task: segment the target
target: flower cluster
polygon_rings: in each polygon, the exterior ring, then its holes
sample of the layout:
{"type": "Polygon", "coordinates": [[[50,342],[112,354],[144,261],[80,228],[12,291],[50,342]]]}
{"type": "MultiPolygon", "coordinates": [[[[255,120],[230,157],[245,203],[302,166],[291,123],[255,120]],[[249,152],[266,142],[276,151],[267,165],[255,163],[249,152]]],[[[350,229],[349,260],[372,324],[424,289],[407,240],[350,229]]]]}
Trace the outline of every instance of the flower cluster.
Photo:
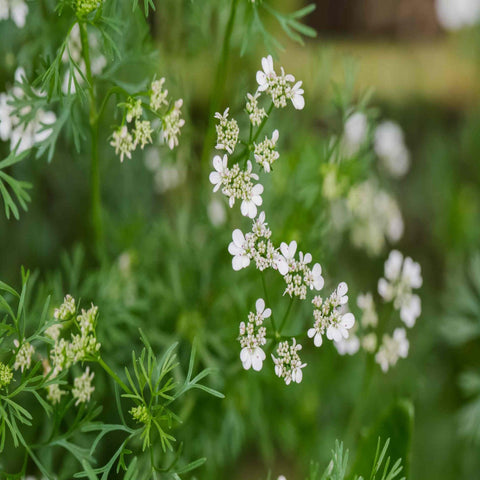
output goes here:
{"type": "Polygon", "coordinates": [[[75,405],[77,406],[81,403],[86,403],[90,401],[91,395],[95,389],[91,384],[94,376],[94,372],[90,373],[89,367],[87,367],[85,372],[81,376],[74,378],[74,385],[72,389],[72,397],[76,400],[75,405]]]}
{"type": "Polygon", "coordinates": [[[143,423],[145,424],[148,422],[149,418],[149,412],[146,406],[144,405],[140,405],[138,406],[130,408],[132,409],[128,412],[132,415],[133,419],[139,423],[143,423]]]}
{"type": "Polygon", "coordinates": [[[291,297],[296,296],[303,300],[306,299],[308,289],[312,290],[314,289],[318,291],[322,289],[324,284],[324,280],[322,276],[322,272],[321,265],[317,262],[312,268],[308,267],[312,260],[312,255],[308,253],[299,252],[299,260],[294,259],[297,248],[297,242],[293,241],[288,244],[282,242],[280,246],[281,255],[277,262],[278,270],[284,277],[286,285],[284,295],[287,294],[291,297]]]}
{"type": "Polygon", "coordinates": [[[102,4],[102,0],[78,0],[75,2],[76,12],[78,16],[83,16],[87,15],[97,9],[102,4]]]}
{"type": "Polygon", "coordinates": [[[258,99],[260,95],[260,92],[256,92],[253,96],[249,92],[247,95],[246,110],[249,115],[250,122],[254,126],[259,126],[262,122],[262,121],[267,115],[264,108],[258,107],[258,99]]]}
{"type": "Polygon", "coordinates": [[[384,372],[388,371],[389,367],[394,366],[397,362],[399,358],[405,358],[408,356],[409,342],[407,338],[405,329],[401,328],[395,329],[392,337],[384,334],[381,346],[375,356],[376,361],[384,372]]]}
{"type": "Polygon", "coordinates": [[[384,270],[385,278],[381,278],[378,283],[378,291],[385,301],[393,301],[394,308],[400,311],[400,318],[409,328],[413,327],[421,312],[421,301],[419,296],[412,293],[412,289],[417,289],[421,287],[423,282],[421,274],[421,269],[420,265],[409,257],[404,258],[402,254],[397,250],[393,250],[385,263],[384,270]]]}
{"type": "Polygon", "coordinates": [[[367,180],[351,188],[347,198],[347,211],[351,218],[350,233],[353,244],[360,248],[364,248],[372,255],[378,255],[384,247],[387,239],[391,242],[395,242],[399,240],[403,234],[404,226],[402,216],[399,208],[394,198],[384,191],[378,188],[376,184],[373,180],[367,180]]]}
{"type": "Polygon", "coordinates": [[[232,241],[229,245],[228,250],[232,257],[232,268],[237,271],[249,266],[251,260],[255,261],[256,267],[259,271],[263,271],[268,268],[278,269],[281,256],[270,240],[271,232],[265,221],[265,212],[261,212],[259,216],[253,223],[251,232],[244,234],[238,229],[234,230],[232,234],[232,241]]]}
{"type": "Polygon", "coordinates": [[[365,142],[366,140],[368,129],[368,120],[365,114],[359,112],[355,112],[348,117],[344,125],[343,144],[345,151],[347,155],[355,155],[365,142]]]}
{"type": "Polygon", "coordinates": [[[281,74],[279,75],[275,72],[271,55],[262,59],[262,65],[263,71],[258,71],[256,77],[258,85],[258,91],[262,92],[265,91],[272,99],[273,103],[276,108],[282,108],[287,106],[287,100],[291,101],[295,109],[300,110],[304,108],[305,102],[303,97],[304,91],[301,87],[302,83],[301,81],[294,84],[295,80],[294,76],[290,74],[285,74],[283,67],[281,67],[281,74]]]}
{"type": "Polygon", "coordinates": [[[298,383],[302,382],[303,374],[302,369],[308,364],[302,363],[298,353],[302,349],[301,345],[296,343],[296,339],[294,337],[291,345],[289,345],[288,341],[280,342],[277,348],[277,353],[278,357],[275,357],[272,353],[272,358],[275,365],[275,373],[278,377],[283,378],[286,384],[289,385],[292,381],[298,383]]]}
{"type": "Polygon", "coordinates": [[[4,363],[0,362],[0,389],[1,389],[7,386],[11,383],[13,377],[13,373],[10,367],[4,363]]]}
{"type": "Polygon", "coordinates": [[[26,17],[28,13],[28,7],[27,3],[23,0],[0,0],[0,20],[6,20],[10,17],[18,28],[24,28],[26,21],[26,17]]]}
{"type": "Polygon", "coordinates": [[[263,185],[259,184],[253,184],[252,180],[258,180],[258,175],[252,172],[252,165],[250,161],[247,161],[247,169],[241,170],[239,164],[235,164],[231,169],[227,165],[228,159],[227,155],[224,155],[223,159],[219,156],[215,156],[213,160],[213,164],[215,171],[211,172],[209,178],[214,187],[213,191],[216,192],[222,187],[222,193],[229,198],[229,204],[232,209],[236,199],[242,200],[241,207],[241,214],[253,219],[257,214],[257,207],[262,204],[263,185]]]}
{"type": "Polygon", "coordinates": [[[328,339],[338,342],[349,337],[349,331],[353,326],[355,322],[354,316],[351,312],[344,313],[344,307],[348,301],[348,297],[346,294],[348,291],[348,285],[343,281],[328,298],[324,300],[319,296],[315,297],[312,302],[315,308],[313,314],[315,321],[312,328],[309,329],[307,333],[308,337],[313,338],[315,346],[320,347],[323,341],[322,336],[326,333],[328,339]]]}
{"type": "Polygon", "coordinates": [[[217,144],[215,148],[219,150],[226,150],[230,154],[232,154],[238,141],[239,129],[237,121],[233,118],[228,121],[228,117],[229,107],[224,111],[223,115],[217,112],[214,117],[220,121],[216,126],[217,140],[217,144]]]}
{"type": "Polygon", "coordinates": [[[273,164],[279,157],[279,153],[275,151],[275,147],[279,137],[279,133],[278,130],[274,130],[271,140],[266,136],[264,141],[258,144],[254,144],[254,156],[257,163],[263,167],[266,172],[270,172],[273,164]]]}
{"type": "Polygon", "coordinates": [[[14,366],[13,365],[14,370],[21,369],[22,374],[24,370],[30,368],[32,357],[35,351],[34,347],[28,342],[25,342],[20,345],[19,341],[15,338],[14,343],[17,352],[13,351],[16,353],[14,366]]]}
{"type": "Polygon", "coordinates": [[[399,125],[391,121],[385,121],[378,125],[375,131],[374,138],[374,147],[375,151],[387,172],[393,177],[402,177],[407,173],[410,165],[410,154],[405,144],[403,132],[399,125]]]}
{"type": "MultiPolygon", "coordinates": [[[[49,352],[49,359],[44,362],[45,373],[50,374],[51,378],[56,378],[60,372],[67,370],[75,364],[97,358],[101,346],[96,337],[96,325],[98,313],[98,308],[92,304],[88,310],[82,309],[81,313],[75,316],[76,312],[75,299],[67,294],[62,305],[54,311],[54,318],[59,321],[46,329],[45,334],[52,339],[54,343],[49,352]],[[69,327],[70,323],[74,323],[69,341],[60,334],[69,327]]],[[[58,384],[52,383],[47,387],[49,400],[53,403],[58,403],[65,392],[61,390],[58,384]]],[[[80,378],[77,391],[83,390],[88,393],[87,384],[94,376],[89,377],[88,372],[80,378]]],[[[89,398],[90,394],[85,394],[89,398]]]]}
{"type": "Polygon", "coordinates": [[[145,146],[153,142],[152,135],[157,131],[161,129],[160,136],[161,141],[166,144],[171,149],[178,147],[180,131],[185,124],[185,120],[181,118],[181,108],[183,104],[183,99],[176,100],[170,109],[167,108],[162,116],[158,112],[164,106],[168,108],[169,103],[167,99],[168,91],[163,88],[165,78],[159,80],[154,80],[151,84],[149,94],[149,102],[148,109],[156,116],[161,116],[161,122],[152,122],[145,116],[146,112],[143,107],[142,99],[138,96],[133,96],[128,98],[126,103],[118,104],[125,109],[124,119],[121,125],[116,128],[112,136],[111,146],[115,147],[115,153],[120,156],[120,161],[123,162],[125,156],[130,159],[133,151],[139,146],[143,150],[145,146]],[[133,125],[129,129],[129,124],[133,125]]]}
{"type": "Polygon", "coordinates": [[[266,357],[264,352],[261,347],[265,345],[266,341],[266,329],[263,325],[264,320],[270,317],[272,312],[270,308],[265,308],[265,301],[260,297],[256,302],[256,313],[250,312],[248,316],[248,323],[241,322],[239,328],[240,335],[238,339],[242,348],[240,353],[240,357],[244,369],[248,370],[252,367],[256,371],[262,370],[263,362],[266,357]]]}
{"type": "MultiPolygon", "coordinates": [[[[10,146],[11,150],[16,148],[18,153],[28,150],[49,138],[53,131],[51,127],[56,121],[56,116],[54,112],[38,109],[33,117],[26,124],[16,113],[12,104],[15,99],[22,99],[24,95],[23,89],[19,85],[25,81],[25,73],[22,68],[18,68],[15,73],[15,81],[17,85],[10,91],[6,93],[0,93],[0,140],[5,141],[10,140],[10,146]]],[[[25,117],[31,115],[31,107],[27,105],[18,112],[21,117],[25,117]]],[[[42,98],[45,94],[39,91],[34,92],[42,98]]]]}
{"type": "Polygon", "coordinates": [[[362,313],[360,318],[360,322],[364,328],[372,327],[376,327],[378,323],[378,316],[376,310],[374,301],[371,292],[367,292],[366,294],[359,294],[357,298],[357,306],[361,309],[362,313]]]}

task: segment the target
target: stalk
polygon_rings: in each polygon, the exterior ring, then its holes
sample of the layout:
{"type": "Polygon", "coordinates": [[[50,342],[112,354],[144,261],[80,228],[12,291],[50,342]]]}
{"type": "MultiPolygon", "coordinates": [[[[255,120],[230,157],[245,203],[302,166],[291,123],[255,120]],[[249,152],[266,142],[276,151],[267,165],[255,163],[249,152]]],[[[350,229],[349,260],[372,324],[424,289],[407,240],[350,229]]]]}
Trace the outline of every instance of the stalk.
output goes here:
{"type": "Polygon", "coordinates": [[[98,122],[99,118],[97,112],[95,91],[91,69],[91,63],[86,22],[80,21],[79,24],[82,49],[84,59],[86,67],[86,75],[88,84],[89,104],[89,121],[91,137],[91,155],[90,178],[90,195],[91,225],[93,233],[95,247],[98,254],[103,253],[104,247],[103,221],[102,216],[101,198],[100,177],[98,143],[98,122]]]}
{"type": "Polygon", "coordinates": [[[130,394],[131,392],[129,388],[119,377],[103,360],[101,357],[98,360],[99,365],[103,368],[108,375],[127,393],[130,394]]]}
{"type": "Polygon", "coordinates": [[[216,76],[211,99],[207,130],[201,158],[201,163],[202,165],[208,162],[208,158],[210,154],[211,145],[213,144],[215,132],[214,125],[214,115],[218,110],[222,99],[226,81],[227,67],[230,50],[230,45],[234,22],[238,4],[238,0],[232,0],[229,18],[227,22],[225,33],[223,41],[221,54],[219,63],[217,67],[216,76]]]}

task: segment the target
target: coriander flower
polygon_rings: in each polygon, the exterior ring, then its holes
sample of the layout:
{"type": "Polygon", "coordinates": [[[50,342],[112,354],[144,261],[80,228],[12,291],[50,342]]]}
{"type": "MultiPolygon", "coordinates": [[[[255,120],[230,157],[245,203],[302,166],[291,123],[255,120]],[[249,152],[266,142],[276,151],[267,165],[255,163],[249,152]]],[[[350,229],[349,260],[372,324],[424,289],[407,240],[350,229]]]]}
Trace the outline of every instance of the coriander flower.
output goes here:
{"type": "Polygon", "coordinates": [[[215,118],[221,121],[216,125],[217,141],[217,145],[214,147],[218,150],[226,150],[230,155],[234,152],[237,141],[238,143],[239,129],[238,124],[234,118],[228,120],[228,116],[229,108],[226,108],[222,116],[219,112],[215,113],[215,118]]]}
{"type": "Polygon", "coordinates": [[[162,140],[166,143],[171,150],[177,146],[179,142],[178,138],[180,134],[180,129],[185,125],[185,120],[181,118],[181,108],[183,104],[183,99],[178,99],[175,103],[173,108],[163,117],[162,122],[163,127],[161,136],[162,140]]]}
{"type": "Polygon", "coordinates": [[[116,155],[120,154],[120,159],[122,163],[125,155],[131,160],[131,152],[135,150],[136,146],[132,136],[128,131],[127,126],[120,126],[113,134],[113,139],[109,144],[115,148],[115,153],[116,155]]]}
{"type": "Polygon", "coordinates": [[[168,90],[164,90],[163,86],[165,82],[165,78],[162,77],[161,79],[153,81],[151,85],[150,100],[150,106],[153,111],[157,111],[164,105],[168,105],[167,97],[168,93],[168,90]]]}
{"type": "Polygon", "coordinates": [[[270,54],[266,57],[262,58],[262,65],[263,71],[258,71],[256,75],[258,85],[258,91],[262,92],[264,91],[271,96],[273,103],[276,108],[284,108],[287,104],[287,100],[290,100],[296,109],[303,109],[305,104],[303,96],[304,90],[301,88],[302,82],[300,81],[292,85],[296,78],[290,74],[285,74],[283,67],[281,67],[281,74],[277,75],[273,67],[273,60],[270,54]]]}
{"type": "Polygon", "coordinates": [[[416,289],[421,287],[423,282],[420,265],[409,257],[404,258],[402,254],[396,250],[392,250],[385,264],[384,269],[385,278],[381,278],[378,283],[378,292],[387,302],[392,301],[396,310],[400,310],[400,316],[402,320],[408,327],[412,327],[421,312],[421,302],[419,296],[412,293],[412,289],[416,289]]]}
{"type": "Polygon", "coordinates": [[[25,342],[20,346],[18,339],[14,339],[14,344],[17,350],[15,358],[15,362],[13,367],[15,371],[20,368],[23,374],[24,370],[30,368],[32,357],[35,351],[34,347],[28,342],[25,342]]]}
{"type": "Polygon", "coordinates": [[[225,223],[227,215],[224,203],[216,198],[213,198],[209,203],[207,207],[207,212],[209,219],[213,226],[217,227],[222,225],[225,223]]]}
{"type": "Polygon", "coordinates": [[[368,129],[368,120],[365,114],[360,112],[356,112],[349,116],[344,125],[344,142],[346,150],[349,155],[353,155],[357,153],[361,146],[365,143],[368,129]]]}
{"type": "Polygon", "coordinates": [[[101,5],[102,1],[103,0],[76,0],[75,4],[77,16],[83,16],[87,15],[95,10],[101,5]]]}
{"type": "Polygon", "coordinates": [[[369,353],[373,353],[376,349],[377,345],[377,335],[373,332],[371,332],[363,337],[361,343],[362,348],[367,352],[369,353]]]}
{"type": "Polygon", "coordinates": [[[302,363],[298,353],[302,349],[301,345],[296,343],[296,339],[293,338],[292,345],[288,345],[288,341],[280,342],[277,348],[277,353],[278,357],[275,357],[272,353],[272,359],[275,366],[275,374],[279,377],[284,379],[287,386],[293,381],[295,383],[299,383],[302,381],[303,375],[302,369],[308,364],[302,363]]]}
{"type": "Polygon", "coordinates": [[[210,182],[214,185],[214,192],[218,191],[220,188],[227,180],[229,172],[227,165],[228,159],[227,155],[223,155],[223,160],[220,156],[216,155],[213,159],[213,166],[215,170],[210,173],[209,178],[210,182]]]}
{"type": "Polygon", "coordinates": [[[47,389],[47,399],[54,405],[60,402],[61,401],[61,397],[67,393],[67,392],[61,389],[59,384],[57,383],[52,383],[46,387],[47,389]]]}
{"type": "Polygon", "coordinates": [[[410,164],[410,155],[404,141],[404,135],[402,130],[399,125],[391,121],[385,121],[378,125],[375,131],[374,142],[375,151],[388,173],[392,176],[398,178],[404,176],[408,171],[410,164]]]}
{"type": "Polygon", "coordinates": [[[10,367],[4,363],[0,362],[0,389],[1,389],[7,386],[11,383],[13,377],[13,373],[10,367]]]}
{"type": "Polygon", "coordinates": [[[134,128],[133,133],[135,145],[140,145],[141,150],[143,150],[146,144],[152,143],[152,136],[153,130],[151,126],[151,122],[147,120],[138,120],[138,118],[135,122],[135,130],[134,128]]]}
{"type": "Polygon", "coordinates": [[[150,417],[150,415],[146,405],[138,405],[140,406],[132,407],[132,409],[128,412],[132,415],[133,419],[140,423],[146,424],[148,421],[150,417]]]}
{"type": "Polygon", "coordinates": [[[407,338],[405,329],[401,328],[398,328],[394,330],[393,338],[388,335],[384,335],[382,343],[375,357],[375,361],[379,364],[383,372],[388,371],[389,367],[394,366],[397,362],[399,358],[405,358],[408,356],[409,346],[409,342],[407,338]]]}
{"type": "Polygon", "coordinates": [[[75,299],[71,295],[67,294],[64,298],[64,301],[60,307],[54,310],[54,318],[57,320],[68,320],[75,314],[76,310],[75,299]]]}
{"type": "Polygon", "coordinates": [[[359,351],[360,347],[360,341],[359,337],[353,334],[346,338],[342,338],[338,341],[334,341],[334,345],[337,351],[341,355],[350,355],[350,356],[354,355],[359,351]]]}
{"type": "Polygon", "coordinates": [[[273,164],[279,157],[279,153],[275,151],[275,147],[279,137],[279,133],[277,129],[273,132],[271,140],[266,137],[264,141],[258,144],[254,144],[254,156],[257,163],[262,166],[265,171],[269,173],[273,164]]]}
{"type": "Polygon", "coordinates": [[[264,117],[268,116],[267,115],[264,108],[258,108],[258,99],[260,95],[260,92],[257,92],[253,95],[247,92],[247,97],[246,110],[249,115],[249,119],[253,126],[259,126],[261,123],[264,117]]]}
{"type": "Polygon", "coordinates": [[[369,292],[365,294],[359,294],[357,298],[357,305],[362,311],[362,315],[360,321],[361,325],[365,328],[370,327],[376,327],[378,323],[378,316],[376,312],[375,306],[372,294],[369,292]]]}
{"type": "Polygon", "coordinates": [[[132,120],[136,120],[136,119],[140,118],[143,112],[141,99],[135,99],[131,97],[127,100],[126,108],[127,110],[126,119],[128,123],[132,122],[132,120]]]}
{"type": "Polygon", "coordinates": [[[233,270],[237,271],[242,269],[248,267],[250,263],[250,259],[248,247],[248,243],[244,235],[240,229],[235,229],[232,234],[232,242],[229,244],[228,249],[229,253],[233,256],[232,261],[232,266],[233,270]]]}
{"type": "Polygon", "coordinates": [[[94,371],[90,375],[89,367],[87,367],[85,372],[80,376],[75,378],[74,382],[74,386],[72,390],[72,395],[76,400],[75,404],[77,407],[79,403],[86,403],[90,401],[91,395],[95,389],[91,384],[94,377],[94,371]]]}
{"type": "Polygon", "coordinates": [[[260,297],[256,302],[256,313],[250,312],[248,316],[248,323],[241,322],[239,328],[240,335],[239,339],[242,349],[240,353],[240,357],[244,369],[248,370],[252,367],[256,371],[261,371],[263,363],[266,357],[264,352],[261,347],[266,344],[266,329],[263,325],[264,320],[270,317],[272,312],[270,308],[265,308],[265,301],[260,297]]]}
{"type": "Polygon", "coordinates": [[[320,347],[323,342],[322,335],[326,334],[328,339],[337,342],[349,338],[349,330],[354,326],[355,320],[354,316],[351,312],[343,313],[343,308],[348,302],[348,297],[346,294],[348,291],[348,285],[343,281],[325,301],[320,296],[316,296],[312,301],[315,308],[313,313],[315,321],[313,327],[307,331],[308,338],[314,338],[314,345],[320,347]]]}

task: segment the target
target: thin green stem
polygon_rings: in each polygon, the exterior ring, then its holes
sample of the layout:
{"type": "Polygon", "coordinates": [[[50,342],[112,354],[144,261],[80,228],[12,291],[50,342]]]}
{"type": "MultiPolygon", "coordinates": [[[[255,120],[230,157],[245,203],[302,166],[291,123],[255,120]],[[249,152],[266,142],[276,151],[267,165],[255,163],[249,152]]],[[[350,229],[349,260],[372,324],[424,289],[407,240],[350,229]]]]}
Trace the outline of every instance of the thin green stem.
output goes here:
{"type": "MultiPolygon", "coordinates": [[[[271,306],[268,294],[268,292],[265,279],[265,275],[263,271],[259,273],[261,273],[262,284],[264,291],[265,296],[265,300],[268,306],[271,306]]],[[[273,310],[271,316],[271,321],[274,332],[276,337],[280,334],[277,330],[274,318],[273,310]]]]}
{"type": "Polygon", "coordinates": [[[91,134],[91,158],[90,183],[91,221],[95,245],[98,253],[103,253],[104,247],[103,222],[102,218],[100,174],[98,144],[98,122],[99,118],[97,112],[95,91],[91,66],[90,53],[88,39],[87,24],[80,20],[79,25],[82,48],[86,69],[86,77],[88,82],[89,102],[89,122],[91,134]]]}
{"type": "Polygon", "coordinates": [[[293,295],[290,299],[290,301],[285,314],[280,325],[279,330],[279,334],[281,334],[287,320],[291,311],[292,306],[294,302],[295,298],[293,295]]]}
{"type": "Polygon", "coordinates": [[[110,377],[114,379],[114,380],[126,393],[130,394],[132,393],[128,386],[124,383],[116,373],[105,363],[101,357],[98,360],[99,365],[101,366],[110,377]]]}
{"type": "Polygon", "coordinates": [[[203,165],[207,163],[214,140],[215,131],[214,124],[214,114],[218,111],[225,87],[228,61],[230,50],[230,43],[238,4],[238,0],[232,0],[229,18],[226,27],[222,47],[220,58],[217,68],[214,85],[211,96],[208,125],[202,152],[201,163],[203,165]]]}

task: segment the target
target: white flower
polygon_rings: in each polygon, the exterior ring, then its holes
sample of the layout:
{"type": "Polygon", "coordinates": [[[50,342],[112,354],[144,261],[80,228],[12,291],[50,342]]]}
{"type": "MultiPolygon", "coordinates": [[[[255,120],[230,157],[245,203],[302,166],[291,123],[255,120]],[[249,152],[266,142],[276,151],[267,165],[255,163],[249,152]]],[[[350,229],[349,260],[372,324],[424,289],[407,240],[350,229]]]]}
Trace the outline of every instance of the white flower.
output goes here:
{"type": "Polygon", "coordinates": [[[279,153],[275,151],[275,147],[279,137],[279,133],[278,130],[274,130],[271,140],[266,137],[264,141],[258,144],[254,144],[254,157],[257,163],[263,167],[266,172],[270,172],[273,164],[279,157],[279,153]]]}
{"type": "Polygon", "coordinates": [[[226,179],[229,172],[227,166],[228,159],[227,155],[223,155],[223,159],[218,155],[213,158],[213,166],[215,171],[211,172],[209,178],[210,182],[214,185],[214,192],[218,191],[226,179]]]}
{"type": "Polygon", "coordinates": [[[135,122],[135,127],[133,133],[135,145],[140,145],[141,150],[143,150],[146,144],[152,143],[152,138],[151,136],[153,132],[150,121],[146,120],[138,120],[138,118],[135,122]]]}
{"type": "Polygon", "coordinates": [[[275,79],[276,75],[273,66],[273,59],[271,55],[267,55],[269,56],[262,58],[261,62],[263,71],[258,71],[256,75],[256,79],[259,86],[258,89],[261,92],[267,90],[271,81],[275,79]]]}
{"type": "Polygon", "coordinates": [[[168,93],[168,90],[164,89],[163,86],[165,82],[165,78],[162,78],[158,80],[154,80],[151,85],[150,100],[150,106],[152,110],[157,111],[164,105],[168,105],[167,97],[168,93]]]}
{"type": "Polygon", "coordinates": [[[416,289],[421,287],[423,282],[420,265],[409,257],[404,258],[402,254],[397,250],[393,250],[385,263],[384,270],[385,278],[380,278],[378,284],[378,291],[385,301],[393,301],[395,310],[400,310],[400,316],[402,320],[408,327],[412,327],[421,312],[421,303],[420,298],[416,295],[412,294],[412,289],[416,289]]]}
{"type": "Polygon", "coordinates": [[[438,19],[443,28],[450,30],[458,30],[465,27],[469,27],[475,25],[480,19],[480,0],[436,0],[435,5],[438,19]]]}
{"type": "Polygon", "coordinates": [[[253,96],[248,92],[247,97],[246,110],[249,115],[249,119],[253,126],[259,126],[261,123],[264,117],[268,116],[267,115],[264,108],[258,108],[258,97],[260,96],[260,92],[257,91],[253,96]]]}
{"type": "Polygon", "coordinates": [[[266,344],[266,329],[263,325],[264,320],[270,317],[272,312],[270,308],[265,308],[265,301],[260,297],[256,302],[256,313],[250,312],[248,318],[247,324],[241,322],[239,327],[240,333],[239,340],[242,348],[240,353],[240,357],[244,369],[248,370],[252,367],[256,371],[261,371],[263,363],[266,357],[264,352],[261,347],[266,344]]]}
{"type": "Polygon", "coordinates": [[[284,379],[287,386],[293,381],[295,383],[299,383],[302,381],[303,375],[302,369],[308,364],[301,362],[298,352],[302,349],[301,345],[296,343],[296,339],[293,337],[291,347],[287,341],[280,342],[277,348],[277,353],[278,357],[272,356],[275,367],[275,374],[279,377],[284,379]]]}
{"type": "Polygon", "coordinates": [[[248,267],[250,263],[250,257],[247,251],[247,242],[243,233],[239,229],[235,229],[232,234],[232,241],[229,245],[228,250],[231,255],[233,255],[232,266],[235,271],[248,267]]]}
{"type": "Polygon", "coordinates": [[[394,366],[397,362],[399,358],[406,358],[408,355],[409,347],[409,343],[407,338],[405,329],[401,328],[394,329],[393,337],[386,335],[383,336],[383,341],[375,357],[376,362],[379,364],[384,372],[388,371],[389,367],[394,366]]]}
{"type": "Polygon", "coordinates": [[[20,367],[22,374],[25,368],[26,369],[30,368],[32,357],[35,351],[34,347],[28,342],[25,342],[20,346],[19,342],[16,338],[13,343],[18,350],[15,357],[15,362],[13,366],[14,370],[18,370],[20,367]]]}
{"type": "Polygon", "coordinates": [[[136,148],[132,135],[128,132],[128,128],[125,126],[120,127],[113,133],[112,140],[109,144],[115,148],[115,154],[118,155],[120,154],[120,159],[122,163],[125,155],[131,160],[131,152],[136,148]]]}
{"type": "Polygon", "coordinates": [[[360,342],[359,338],[355,335],[351,335],[347,338],[342,338],[338,341],[334,341],[334,345],[337,351],[341,355],[349,355],[351,356],[357,353],[360,348],[360,342]]]}
{"type": "Polygon", "coordinates": [[[344,143],[348,154],[351,155],[355,154],[364,143],[366,139],[368,128],[368,120],[365,114],[360,112],[356,112],[349,116],[344,126],[344,143]]]}
{"type": "Polygon", "coordinates": [[[343,309],[349,300],[346,294],[349,288],[345,282],[341,282],[333,293],[324,302],[320,296],[315,297],[312,302],[315,308],[313,313],[315,321],[312,328],[307,331],[308,338],[314,338],[314,345],[320,347],[323,341],[322,336],[326,332],[327,338],[338,342],[349,337],[349,330],[354,326],[355,320],[354,316],[351,312],[343,313],[343,309]]]}
{"type": "Polygon", "coordinates": [[[215,148],[219,150],[226,150],[230,155],[234,152],[237,141],[238,143],[239,129],[238,124],[234,118],[228,120],[228,116],[229,108],[224,111],[223,115],[219,113],[215,113],[215,118],[220,120],[218,125],[216,125],[217,139],[217,144],[215,148]]]}
{"type": "Polygon", "coordinates": [[[377,335],[373,332],[371,332],[363,337],[361,342],[362,348],[366,351],[370,353],[372,353],[376,350],[377,344],[377,335]]]}
{"type": "Polygon", "coordinates": [[[71,295],[67,294],[64,298],[64,301],[60,307],[54,310],[54,318],[57,320],[68,320],[75,314],[76,310],[75,299],[71,295]]]}
{"type": "Polygon", "coordinates": [[[262,184],[257,184],[252,187],[251,192],[249,198],[242,199],[241,210],[242,215],[246,216],[253,219],[257,213],[257,206],[260,206],[262,203],[262,199],[261,195],[264,189],[262,184]]]}
{"type": "Polygon", "coordinates": [[[301,88],[302,82],[303,81],[299,81],[288,91],[287,96],[292,102],[294,108],[298,110],[302,110],[303,109],[305,105],[305,101],[303,96],[304,92],[305,91],[301,88]]]}
{"type": "Polygon", "coordinates": [[[24,0],[0,0],[0,20],[5,20],[10,17],[18,28],[24,28],[26,21],[26,17],[28,13],[28,6],[24,0]]]}
{"type": "Polygon", "coordinates": [[[316,263],[312,269],[313,282],[314,283],[310,286],[312,290],[314,288],[318,291],[322,289],[324,285],[324,280],[321,274],[322,273],[322,269],[320,263],[316,263]]]}
{"type": "Polygon", "coordinates": [[[209,219],[213,226],[217,227],[223,225],[226,220],[226,210],[224,205],[219,199],[213,198],[209,203],[207,207],[207,211],[209,219]]]}
{"type": "Polygon", "coordinates": [[[94,377],[94,371],[90,375],[89,367],[87,367],[85,372],[79,377],[75,378],[74,382],[74,386],[72,390],[72,395],[76,400],[75,404],[76,406],[80,403],[85,403],[90,401],[91,395],[95,389],[91,384],[94,377]]]}
{"type": "Polygon", "coordinates": [[[391,121],[385,121],[377,126],[375,132],[374,145],[375,151],[379,157],[387,171],[394,177],[402,177],[407,173],[410,165],[410,156],[404,141],[404,137],[403,132],[399,125],[391,121]]]}
{"type": "Polygon", "coordinates": [[[362,316],[360,322],[364,328],[370,327],[376,327],[378,323],[378,316],[376,312],[375,306],[372,294],[369,292],[365,294],[359,294],[357,298],[357,305],[362,311],[362,316]]]}
{"type": "Polygon", "coordinates": [[[174,107],[163,117],[162,122],[162,129],[161,138],[168,146],[172,151],[179,143],[178,138],[180,134],[180,129],[185,125],[185,120],[181,118],[181,108],[183,105],[183,99],[179,99],[174,103],[174,107]]]}

